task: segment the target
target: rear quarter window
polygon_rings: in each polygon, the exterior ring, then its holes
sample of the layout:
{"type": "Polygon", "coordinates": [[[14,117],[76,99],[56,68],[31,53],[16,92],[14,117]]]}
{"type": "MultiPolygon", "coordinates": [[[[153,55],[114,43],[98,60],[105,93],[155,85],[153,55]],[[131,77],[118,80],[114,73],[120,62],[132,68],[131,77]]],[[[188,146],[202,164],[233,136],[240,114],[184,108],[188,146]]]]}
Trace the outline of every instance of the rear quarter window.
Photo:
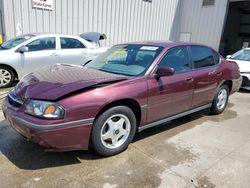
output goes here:
{"type": "Polygon", "coordinates": [[[191,54],[194,66],[194,68],[199,69],[197,68],[202,68],[211,66],[215,65],[215,62],[213,50],[207,47],[199,46],[192,46],[190,47],[191,51],[191,54]]]}
{"type": "Polygon", "coordinates": [[[213,51],[214,60],[215,64],[219,64],[220,60],[220,54],[216,53],[218,52],[213,51]]]}

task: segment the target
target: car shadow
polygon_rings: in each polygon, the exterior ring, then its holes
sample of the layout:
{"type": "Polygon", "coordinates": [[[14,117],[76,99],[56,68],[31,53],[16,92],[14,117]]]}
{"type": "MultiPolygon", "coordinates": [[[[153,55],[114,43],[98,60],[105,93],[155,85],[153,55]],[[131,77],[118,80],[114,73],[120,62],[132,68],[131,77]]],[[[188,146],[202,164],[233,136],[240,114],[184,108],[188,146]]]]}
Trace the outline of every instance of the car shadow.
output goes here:
{"type": "Polygon", "coordinates": [[[9,126],[5,120],[0,122],[0,156],[3,155],[16,166],[21,169],[33,170],[68,165],[77,164],[81,163],[81,160],[94,160],[99,159],[102,157],[90,151],[83,151],[61,152],[46,152],[44,148],[38,145],[26,140],[25,138],[21,136],[9,126]]]}
{"type": "Polygon", "coordinates": [[[15,80],[12,85],[12,87],[15,87],[19,81],[20,80],[15,80]]]}
{"type": "MultiPolygon", "coordinates": [[[[197,113],[183,117],[161,124],[158,125],[147,129],[141,132],[137,133],[137,134],[133,142],[137,142],[138,141],[149,137],[163,132],[167,131],[184,124],[189,122],[193,121],[202,117],[202,113],[197,113]]],[[[185,131],[186,129],[184,128],[181,130],[185,131]]]]}
{"type": "MultiPolygon", "coordinates": [[[[21,136],[9,126],[5,120],[0,122],[0,156],[3,155],[16,166],[21,169],[30,170],[34,170],[62,166],[76,164],[80,164],[82,160],[88,160],[88,161],[101,159],[102,157],[91,151],[83,151],[61,152],[46,152],[44,148],[27,140],[21,136]]],[[[220,115],[215,116],[215,119],[208,117],[210,116],[208,110],[204,110],[172,121],[171,121],[145,130],[139,133],[137,133],[133,141],[133,143],[154,135],[173,129],[177,127],[182,126],[180,130],[172,131],[176,134],[191,128],[200,124],[205,121],[203,117],[207,118],[212,121],[220,121],[220,119],[225,117],[220,115]]],[[[229,109],[226,110],[225,114],[234,114],[230,118],[237,116],[237,112],[236,114],[230,109],[233,105],[229,103],[229,109]]]]}
{"type": "MultiPolygon", "coordinates": [[[[176,131],[172,131],[176,134],[192,128],[196,126],[201,124],[206,121],[211,121],[216,123],[218,122],[237,117],[237,112],[236,112],[230,109],[235,105],[232,103],[228,103],[227,109],[221,114],[217,115],[211,115],[208,109],[206,109],[198,112],[179,118],[156,126],[145,130],[137,134],[133,142],[137,142],[138,141],[149,137],[163,132],[168,131],[174,128],[181,126],[181,132],[179,129],[176,133],[176,131]]],[[[174,136],[173,134],[170,136],[174,136]]]]}
{"type": "Polygon", "coordinates": [[[250,90],[244,89],[242,88],[238,91],[241,93],[250,93],[250,90]]]}

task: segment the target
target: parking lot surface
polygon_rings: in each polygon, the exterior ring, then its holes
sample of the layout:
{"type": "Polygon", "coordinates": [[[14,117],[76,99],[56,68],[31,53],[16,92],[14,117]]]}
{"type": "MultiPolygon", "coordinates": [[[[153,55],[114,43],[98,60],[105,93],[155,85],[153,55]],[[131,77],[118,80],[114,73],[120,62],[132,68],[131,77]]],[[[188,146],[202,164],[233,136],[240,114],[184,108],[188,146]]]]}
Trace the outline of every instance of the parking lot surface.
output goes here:
{"type": "MultiPolygon", "coordinates": [[[[126,151],[113,157],[103,158],[90,151],[81,151],[61,153],[57,153],[45,152],[43,148],[26,140],[9,127],[3,117],[1,111],[0,116],[0,187],[94,187],[208,187],[249,187],[250,181],[250,92],[242,91],[231,96],[227,110],[223,114],[215,116],[210,116],[206,110],[201,112],[190,115],[157,127],[149,129],[137,134],[133,142],[126,151]]],[[[0,90],[1,99],[8,90],[0,90]]]]}

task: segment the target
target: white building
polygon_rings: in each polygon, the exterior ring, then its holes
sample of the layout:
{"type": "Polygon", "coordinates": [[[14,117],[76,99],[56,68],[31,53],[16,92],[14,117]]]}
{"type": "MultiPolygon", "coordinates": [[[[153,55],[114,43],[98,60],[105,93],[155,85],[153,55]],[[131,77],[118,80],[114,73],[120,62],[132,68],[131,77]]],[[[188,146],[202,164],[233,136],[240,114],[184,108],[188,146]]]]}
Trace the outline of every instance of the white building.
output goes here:
{"type": "Polygon", "coordinates": [[[221,52],[231,53],[239,49],[244,45],[247,46],[250,41],[250,2],[246,0],[0,0],[0,32],[4,40],[14,37],[23,33],[40,32],[63,33],[78,35],[81,33],[89,31],[98,31],[106,34],[108,38],[102,45],[110,46],[114,44],[130,41],[147,40],[162,40],[187,41],[205,44],[213,47],[218,50],[220,46],[221,52]]]}

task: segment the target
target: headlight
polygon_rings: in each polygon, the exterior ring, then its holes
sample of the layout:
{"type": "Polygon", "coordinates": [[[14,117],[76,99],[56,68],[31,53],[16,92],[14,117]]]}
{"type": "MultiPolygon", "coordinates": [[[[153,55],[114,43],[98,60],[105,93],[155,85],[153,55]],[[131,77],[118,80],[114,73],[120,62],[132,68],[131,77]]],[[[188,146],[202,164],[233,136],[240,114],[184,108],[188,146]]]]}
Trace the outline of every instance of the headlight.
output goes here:
{"type": "Polygon", "coordinates": [[[35,100],[31,100],[26,107],[25,112],[28,114],[42,118],[51,119],[62,119],[64,116],[64,111],[63,107],[53,102],[48,102],[35,100]]]}

